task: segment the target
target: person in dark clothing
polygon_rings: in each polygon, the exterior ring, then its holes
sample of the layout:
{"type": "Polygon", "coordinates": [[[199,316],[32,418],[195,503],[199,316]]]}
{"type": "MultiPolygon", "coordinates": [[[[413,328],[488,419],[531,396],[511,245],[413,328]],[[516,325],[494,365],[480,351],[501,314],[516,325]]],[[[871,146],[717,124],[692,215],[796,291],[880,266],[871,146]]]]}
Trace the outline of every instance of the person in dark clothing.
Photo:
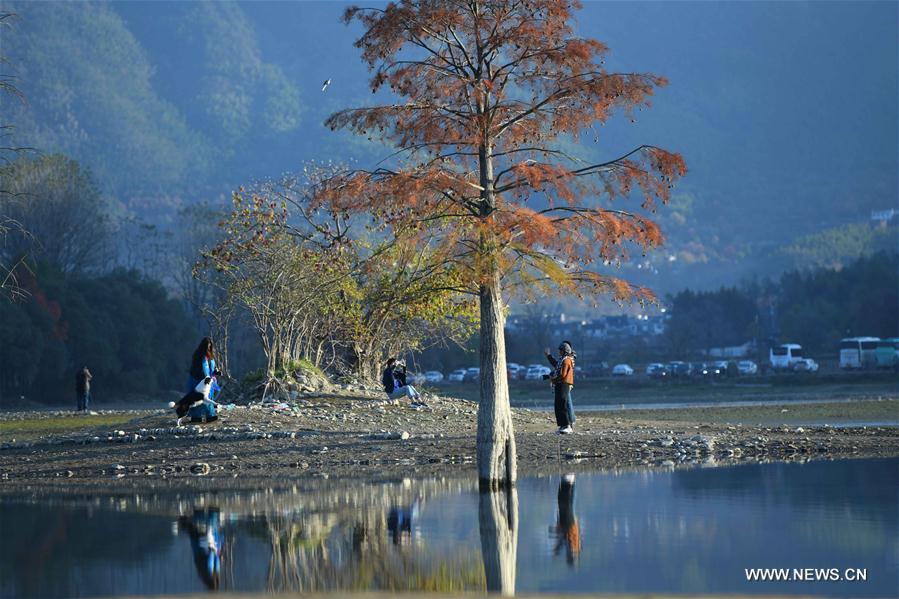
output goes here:
{"type": "Polygon", "coordinates": [[[558,505],[558,520],[555,532],[557,542],[554,549],[554,555],[558,555],[564,545],[566,551],[566,560],[569,565],[573,566],[581,551],[581,543],[579,527],[574,510],[575,475],[571,474],[563,476],[559,487],[557,499],[558,505]]]}
{"type": "Polygon", "coordinates": [[[386,393],[392,398],[408,397],[411,401],[411,407],[417,409],[425,406],[418,391],[412,386],[407,384],[405,363],[394,358],[389,358],[385,368],[382,372],[381,382],[386,393]]]}
{"type": "Polygon", "coordinates": [[[553,373],[548,376],[553,386],[554,394],[554,411],[560,434],[569,434],[573,432],[572,427],[575,421],[575,417],[571,397],[571,391],[574,381],[574,372],[576,355],[569,341],[565,341],[558,347],[560,361],[552,356],[548,347],[544,352],[553,369],[553,373]]]}
{"type": "Polygon", "coordinates": [[[86,365],[82,369],[76,372],[76,387],[77,411],[86,411],[89,407],[91,398],[90,391],[90,383],[92,376],[86,365]]]}
{"type": "Polygon", "coordinates": [[[412,540],[412,530],[413,522],[418,519],[419,506],[419,502],[417,498],[411,505],[400,507],[392,507],[388,513],[387,521],[387,525],[392,537],[393,544],[400,545],[412,540]]]}

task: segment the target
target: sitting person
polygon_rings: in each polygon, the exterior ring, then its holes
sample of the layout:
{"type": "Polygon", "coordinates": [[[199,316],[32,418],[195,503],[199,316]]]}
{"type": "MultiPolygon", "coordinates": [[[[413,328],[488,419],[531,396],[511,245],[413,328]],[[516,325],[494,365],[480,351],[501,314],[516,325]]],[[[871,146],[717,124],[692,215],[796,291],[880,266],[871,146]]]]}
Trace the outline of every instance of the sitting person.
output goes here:
{"type": "Polygon", "coordinates": [[[421,400],[421,396],[417,390],[412,386],[407,384],[405,363],[394,358],[389,358],[382,374],[382,382],[385,392],[392,398],[408,397],[411,401],[411,407],[415,409],[419,408],[425,405],[421,400]]]}

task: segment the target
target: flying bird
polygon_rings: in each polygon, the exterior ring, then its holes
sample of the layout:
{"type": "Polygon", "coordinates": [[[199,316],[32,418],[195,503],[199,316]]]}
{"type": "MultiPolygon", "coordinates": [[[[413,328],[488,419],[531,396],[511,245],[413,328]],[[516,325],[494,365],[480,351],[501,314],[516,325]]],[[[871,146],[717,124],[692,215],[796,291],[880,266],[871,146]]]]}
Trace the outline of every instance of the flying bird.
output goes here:
{"type": "Polygon", "coordinates": [[[331,83],[331,79],[327,79],[323,84],[321,90],[323,92],[326,90],[331,83]]]}

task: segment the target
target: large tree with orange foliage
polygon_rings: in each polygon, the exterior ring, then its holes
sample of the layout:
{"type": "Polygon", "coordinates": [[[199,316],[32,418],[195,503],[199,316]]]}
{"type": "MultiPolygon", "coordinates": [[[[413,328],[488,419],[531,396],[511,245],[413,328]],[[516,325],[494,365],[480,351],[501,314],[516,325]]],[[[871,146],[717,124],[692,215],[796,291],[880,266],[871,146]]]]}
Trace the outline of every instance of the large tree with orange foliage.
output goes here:
{"type": "Polygon", "coordinates": [[[343,19],[362,23],[364,34],[355,42],[373,73],[371,88],[375,93],[386,86],[402,99],[398,103],[344,110],[329,117],[327,125],[386,140],[399,148],[394,166],[346,173],[330,181],[318,194],[332,209],[373,214],[398,240],[430,246],[450,267],[464,273],[465,289],[480,298],[480,400],[477,437],[479,478],[492,489],[516,481],[515,447],[506,376],[503,294],[519,289],[538,294],[548,289],[581,295],[607,293],[618,301],[651,299],[650,292],[603,273],[604,267],[625,260],[635,247],[643,251],[662,242],[660,228],[645,215],[612,207],[612,200],[639,194],[644,214],[660,201],[666,203],[672,183],[686,172],[680,155],[646,144],[595,164],[582,163],[560,150],[560,140],[580,140],[581,134],[619,111],[626,115],[649,102],[655,88],[667,84],[663,78],[649,73],[609,73],[604,67],[605,44],[576,36],[572,23],[577,0],[405,0],[382,9],[348,8],[343,19]]]}

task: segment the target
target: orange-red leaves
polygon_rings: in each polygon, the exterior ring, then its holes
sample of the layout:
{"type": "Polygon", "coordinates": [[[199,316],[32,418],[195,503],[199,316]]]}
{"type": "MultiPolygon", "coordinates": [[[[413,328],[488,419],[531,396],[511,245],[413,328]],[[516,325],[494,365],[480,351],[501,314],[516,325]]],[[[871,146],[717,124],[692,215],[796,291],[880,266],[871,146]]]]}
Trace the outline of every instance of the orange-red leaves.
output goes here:
{"type": "Polygon", "coordinates": [[[606,45],[575,35],[571,14],[581,6],[577,0],[495,0],[473,3],[438,0],[403,0],[382,10],[349,8],[343,18],[361,23],[365,33],[355,42],[372,73],[371,90],[387,86],[400,97],[395,104],[345,110],[328,117],[327,126],[382,137],[401,150],[404,161],[372,172],[358,171],[331,178],[317,193],[317,202],[339,211],[370,214],[394,234],[437,249],[454,262],[470,264],[471,282],[479,282],[483,269],[498,265],[510,276],[538,272],[569,285],[587,285],[620,299],[626,296],[649,297],[645,292],[585,270],[593,263],[615,263],[627,259],[628,246],[644,249],[663,243],[658,226],[642,215],[610,209],[608,201],[638,193],[646,210],[669,200],[671,185],[687,172],[681,155],[646,145],[592,166],[572,160],[558,150],[558,138],[577,141],[580,133],[620,111],[632,119],[634,110],[648,106],[655,89],[668,83],[663,77],[649,73],[608,73],[603,66],[606,45]]]}

